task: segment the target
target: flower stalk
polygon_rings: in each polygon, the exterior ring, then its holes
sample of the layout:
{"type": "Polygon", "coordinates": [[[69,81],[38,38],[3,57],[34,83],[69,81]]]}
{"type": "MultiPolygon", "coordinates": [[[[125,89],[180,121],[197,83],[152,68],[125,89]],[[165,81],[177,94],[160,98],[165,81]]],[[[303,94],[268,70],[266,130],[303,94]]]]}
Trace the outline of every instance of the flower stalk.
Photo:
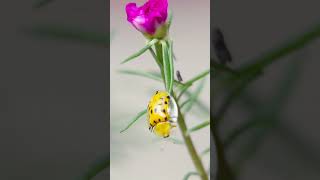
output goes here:
{"type": "MultiPolygon", "coordinates": [[[[208,177],[206,172],[199,155],[198,154],[196,150],[190,135],[187,128],[184,118],[183,114],[182,114],[180,109],[179,103],[177,103],[178,111],[178,124],[180,129],[186,146],[188,150],[190,156],[199,176],[201,177],[201,180],[208,180],[208,177]]],[[[163,52],[162,44],[159,42],[155,44],[157,55],[157,56],[155,60],[157,61],[163,62],[163,54],[166,53],[171,54],[171,56],[172,56],[172,53],[167,52],[163,52]]],[[[165,77],[164,70],[160,68],[160,70],[165,84],[165,77]]],[[[176,102],[178,100],[174,92],[173,91],[168,93],[172,94],[172,95],[176,102]]],[[[163,64],[162,62],[162,67],[164,67],[163,64]]],[[[170,57],[170,58],[174,58],[172,57],[170,57]]]]}
{"type": "MultiPolygon", "coordinates": [[[[187,126],[186,126],[183,114],[181,113],[179,105],[178,106],[178,124],[189,153],[193,162],[195,167],[196,167],[198,174],[201,178],[203,180],[208,180],[208,178],[205,170],[199,155],[198,154],[194,146],[190,135],[188,132],[187,126]]],[[[176,99],[175,95],[174,98],[175,99],[176,99]]]]}
{"type": "MultiPolygon", "coordinates": [[[[136,3],[128,3],[126,6],[127,20],[139,31],[145,36],[148,41],[146,46],[138,52],[126,59],[123,63],[127,62],[149,50],[158,66],[160,70],[162,79],[164,83],[166,90],[176,102],[178,102],[179,98],[181,97],[182,93],[177,97],[173,89],[174,83],[174,78],[173,47],[172,42],[169,37],[169,28],[171,24],[172,18],[171,16],[167,22],[168,12],[168,0],[149,0],[141,6],[137,6],[136,3]]],[[[184,116],[181,111],[181,106],[177,103],[177,110],[178,114],[177,121],[190,156],[199,176],[201,177],[201,180],[208,180],[208,176],[201,161],[200,157],[197,152],[193,143],[189,132],[185,123],[184,116]]],[[[199,80],[195,79],[188,82],[184,91],[191,86],[194,81],[199,80]]],[[[209,73],[204,73],[203,77],[204,76],[209,73]]],[[[198,78],[203,78],[201,76],[197,77],[198,78]]]]}

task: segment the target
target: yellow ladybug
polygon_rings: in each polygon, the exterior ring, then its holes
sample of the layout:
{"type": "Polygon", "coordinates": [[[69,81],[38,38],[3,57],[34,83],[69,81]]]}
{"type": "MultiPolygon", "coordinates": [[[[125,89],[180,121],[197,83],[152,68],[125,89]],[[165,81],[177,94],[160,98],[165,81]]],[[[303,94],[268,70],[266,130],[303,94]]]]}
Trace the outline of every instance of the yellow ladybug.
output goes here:
{"type": "Polygon", "coordinates": [[[173,127],[176,127],[177,118],[177,114],[178,115],[176,102],[174,100],[166,91],[156,91],[156,93],[152,96],[148,105],[148,116],[149,130],[154,132],[157,135],[165,138],[170,136],[170,132],[173,127]]]}

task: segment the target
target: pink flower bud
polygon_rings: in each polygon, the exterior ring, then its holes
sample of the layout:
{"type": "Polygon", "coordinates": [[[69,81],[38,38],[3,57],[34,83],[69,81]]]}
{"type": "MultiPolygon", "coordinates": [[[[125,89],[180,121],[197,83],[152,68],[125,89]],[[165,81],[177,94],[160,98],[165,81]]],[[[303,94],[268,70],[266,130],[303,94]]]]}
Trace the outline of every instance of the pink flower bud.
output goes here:
{"type": "Polygon", "coordinates": [[[168,0],[148,0],[145,4],[140,7],[137,7],[136,3],[128,3],[126,6],[127,19],[134,27],[145,35],[149,37],[162,38],[166,36],[167,30],[166,20],[168,15],[167,8],[168,10],[168,0]]]}

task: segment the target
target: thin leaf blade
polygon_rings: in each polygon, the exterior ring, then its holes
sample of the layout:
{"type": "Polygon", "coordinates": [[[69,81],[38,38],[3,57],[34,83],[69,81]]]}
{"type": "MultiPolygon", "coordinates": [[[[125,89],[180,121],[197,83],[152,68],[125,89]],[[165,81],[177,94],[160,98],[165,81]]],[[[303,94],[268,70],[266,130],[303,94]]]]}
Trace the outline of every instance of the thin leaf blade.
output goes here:
{"type": "Polygon", "coordinates": [[[173,59],[173,43],[171,39],[169,42],[169,53],[168,51],[169,59],[169,65],[170,73],[171,77],[170,82],[169,92],[171,92],[173,87],[174,79],[174,66],[173,62],[174,64],[173,59]]]}
{"type": "Polygon", "coordinates": [[[141,71],[135,70],[120,70],[117,72],[124,74],[139,76],[147,78],[158,81],[162,82],[160,81],[162,81],[161,77],[154,74],[150,72],[141,71]]]}
{"type": "Polygon", "coordinates": [[[165,84],[167,91],[171,94],[173,82],[173,75],[171,69],[172,64],[170,60],[169,53],[169,51],[167,43],[165,41],[161,41],[162,46],[163,60],[163,67],[165,80],[165,84]]]}
{"type": "Polygon", "coordinates": [[[83,175],[78,179],[83,180],[90,180],[92,179],[100,173],[105,170],[110,166],[110,159],[108,155],[97,160],[91,164],[83,175]]]}
{"type": "Polygon", "coordinates": [[[201,123],[189,129],[187,132],[189,134],[196,131],[200,130],[208,126],[209,124],[210,126],[210,120],[208,120],[206,121],[201,123]]]}
{"type": "Polygon", "coordinates": [[[195,102],[197,101],[198,97],[200,94],[204,86],[204,84],[205,80],[202,80],[193,94],[191,94],[189,102],[183,107],[185,107],[184,111],[185,113],[190,111],[195,102]]]}
{"type": "Polygon", "coordinates": [[[207,70],[206,70],[201,73],[197,75],[193,78],[187,81],[185,84],[192,84],[197,81],[203,78],[209,74],[210,74],[210,69],[209,69],[207,70]]]}
{"type": "Polygon", "coordinates": [[[147,46],[145,46],[137,52],[127,58],[123,61],[120,63],[122,64],[126,63],[132,60],[141,55],[154,45],[154,44],[158,42],[158,39],[154,39],[150,41],[145,45],[147,46]]]}
{"type": "Polygon", "coordinates": [[[65,40],[90,44],[101,46],[108,46],[110,43],[110,34],[106,33],[100,33],[96,32],[88,31],[79,27],[66,26],[60,25],[35,25],[31,27],[22,27],[21,31],[26,34],[36,38],[54,39],[65,40]]]}
{"type": "Polygon", "coordinates": [[[122,133],[128,129],[138,120],[144,115],[147,113],[147,110],[142,110],[144,111],[139,112],[132,120],[124,129],[119,132],[122,133]]]}
{"type": "Polygon", "coordinates": [[[186,174],[183,178],[183,180],[188,180],[191,176],[198,175],[200,175],[196,172],[190,172],[186,174]]]}

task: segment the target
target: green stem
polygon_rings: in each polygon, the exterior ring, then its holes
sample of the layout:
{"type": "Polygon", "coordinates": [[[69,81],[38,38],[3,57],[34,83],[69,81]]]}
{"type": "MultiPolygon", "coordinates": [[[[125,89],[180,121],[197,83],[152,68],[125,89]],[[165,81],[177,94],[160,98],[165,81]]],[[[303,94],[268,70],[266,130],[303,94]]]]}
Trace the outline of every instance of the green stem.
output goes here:
{"type": "MultiPolygon", "coordinates": [[[[195,167],[196,167],[198,173],[202,180],[208,180],[208,177],[205,170],[200,158],[194,146],[191,138],[189,132],[188,134],[187,126],[186,126],[183,114],[181,113],[179,105],[178,106],[178,124],[182,133],[183,138],[187,147],[189,153],[193,162],[195,167]]],[[[174,98],[176,101],[176,98],[174,94],[174,98]]]]}
{"type": "Polygon", "coordinates": [[[162,47],[162,46],[160,42],[157,42],[155,45],[157,59],[155,58],[156,61],[158,61],[158,63],[161,63],[161,66],[159,66],[160,68],[161,74],[164,84],[165,84],[164,72],[163,67],[163,62],[162,64],[163,60],[162,47]]]}
{"type": "Polygon", "coordinates": [[[215,142],[217,154],[218,166],[218,170],[216,178],[219,180],[235,180],[235,178],[231,168],[228,161],[227,160],[223,143],[222,144],[221,139],[217,131],[217,128],[213,128],[212,126],[210,127],[211,131],[211,135],[212,135],[215,142]]]}
{"type": "MultiPolygon", "coordinates": [[[[190,155],[193,163],[196,168],[198,173],[201,178],[201,180],[208,180],[208,177],[201,160],[194,146],[186,125],[185,122],[184,117],[180,110],[180,106],[177,103],[178,109],[178,123],[180,130],[181,130],[184,141],[190,155]]],[[[159,42],[155,44],[155,48],[157,57],[157,59],[154,57],[156,61],[163,62],[163,55],[161,42],[160,44],[159,42]]],[[[160,69],[162,76],[163,81],[164,79],[164,69],[163,64],[161,69],[160,67],[160,69]]],[[[177,99],[177,98],[174,92],[173,94],[172,92],[174,100],[177,102],[177,99]]]]}

